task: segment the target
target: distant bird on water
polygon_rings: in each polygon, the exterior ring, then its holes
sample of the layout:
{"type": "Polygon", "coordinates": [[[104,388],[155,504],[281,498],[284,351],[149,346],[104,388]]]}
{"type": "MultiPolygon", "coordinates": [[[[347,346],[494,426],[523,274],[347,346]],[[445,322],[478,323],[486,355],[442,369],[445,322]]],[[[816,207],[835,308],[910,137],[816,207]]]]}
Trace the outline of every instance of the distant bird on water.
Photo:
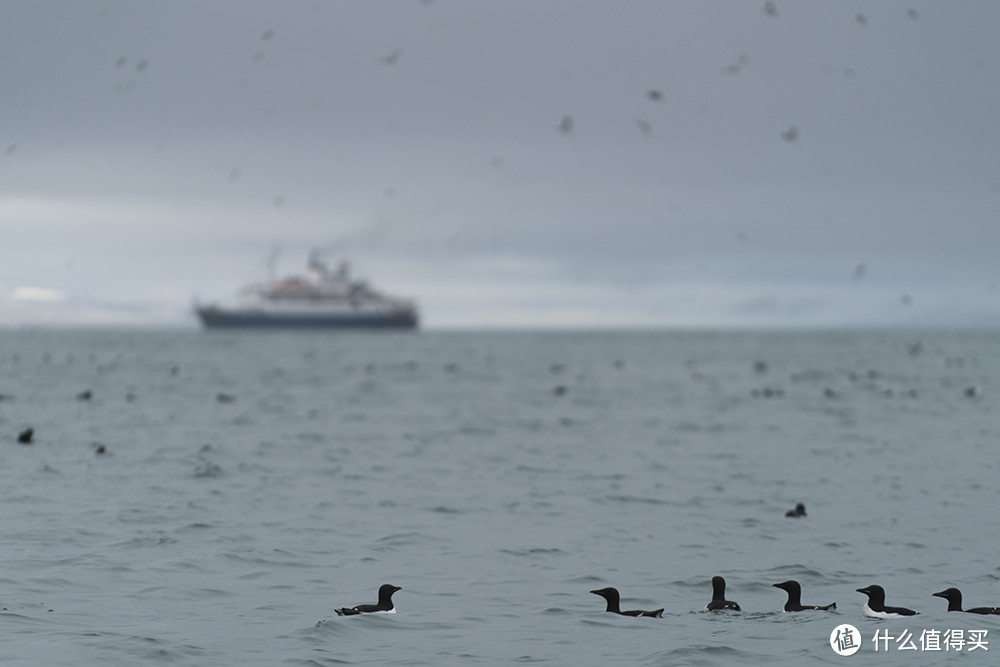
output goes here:
{"type": "Polygon", "coordinates": [[[641,610],[630,610],[622,611],[620,608],[620,595],[618,589],[611,587],[589,591],[606,599],[607,605],[606,612],[627,616],[636,617],[647,617],[662,618],[663,608],[651,611],[641,610]]]}
{"type": "Polygon", "coordinates": [[[787,517],[791,517],[796,518],[803,517],[807,516],[805,505],[802,503],[798,503],[795,508],[787,511],[785,515],[787,517]]]}
{"type": "Polygon", "coordinates": [[[30,427],[19,433],[17,438],[17,442],[21,444],[31,444],[33,441],[34,430],[30,427]]]}
{"type": "Polygon", "coordinates": [[[395,613],[392,596],[395,592],[401,590],[401,588],[390,584],[384,584],[379,588],[378,595],[378,602],[375,604],[361,604],[350,608],[346,607],[334,610],[338,616],[346,616],[357,615],[365,613],[395,613]]]}

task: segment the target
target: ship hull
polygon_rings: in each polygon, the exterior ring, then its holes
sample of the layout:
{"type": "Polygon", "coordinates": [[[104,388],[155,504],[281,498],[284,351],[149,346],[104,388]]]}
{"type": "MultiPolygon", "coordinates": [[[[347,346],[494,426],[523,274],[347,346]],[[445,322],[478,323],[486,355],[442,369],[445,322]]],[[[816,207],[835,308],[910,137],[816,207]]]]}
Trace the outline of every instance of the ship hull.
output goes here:
{"type": "Polygon", "coordinates": [[[263,311],[247,311],[225,310],[218,308],[206,307],[196,309],[196,313],[204,327],[209,328],[294,329],[412,329],[417,327],[418,321],[416,313],[411,311],[402,311],[379,313],[270,313],[263,311]]]}

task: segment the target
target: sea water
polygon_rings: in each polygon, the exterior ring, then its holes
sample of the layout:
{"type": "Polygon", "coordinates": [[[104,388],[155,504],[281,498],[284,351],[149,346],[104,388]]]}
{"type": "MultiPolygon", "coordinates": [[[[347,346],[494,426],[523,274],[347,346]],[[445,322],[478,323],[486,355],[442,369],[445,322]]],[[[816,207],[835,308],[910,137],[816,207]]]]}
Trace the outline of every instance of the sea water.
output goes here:
{"type": "Polygon", "coordinates": [[[493,664],[790,665],[821,663],[938,664],[945,656],[919,643],[930,632],[986,630],[987,649],[948,651],[965,665],[994,665],[1000,646],[1000,618],[950,613],[933,593],[953,585],[963,590],[966,606],[1000,605],[1000,414],[1000,333],[993,331],[750,331],[307,333],[16,330],[0,333],[0,663],[7,665],[158,664],[185,665],[493,664]],[[887,622],[863,617],[861,586],[883,585],[888,604],[915,608],[921,615],[887,622]],[[399,585],[394,615],[336,617],[334,608],[373,602],[382,583],[399,585]],[[771,584],[798,579],[805,604],[837,603],[836,612],[783,613],[784,593],[771,584]],[[625,608],[665,608],[663,619],[615,616],[591,590],[618,587],[625,608]],[[742,612],[705,613],[713,575],[723,575],[742,612]],[[858,627],[863,647],[850,659],[831,650],[830,635],[841,623],[858,627]],[[807,518],[784,517],[797,502],[806,504],[807,518]],[[32,426],[33,444],[17,444],[17,434],[32,426]]]}

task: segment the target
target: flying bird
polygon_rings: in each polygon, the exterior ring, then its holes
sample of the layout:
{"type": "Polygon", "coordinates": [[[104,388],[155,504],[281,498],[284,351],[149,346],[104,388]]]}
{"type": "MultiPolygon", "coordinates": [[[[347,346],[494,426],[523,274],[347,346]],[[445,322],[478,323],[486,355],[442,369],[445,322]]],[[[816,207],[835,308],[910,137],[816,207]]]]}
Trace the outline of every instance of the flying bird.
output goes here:
{"type": "Polygon", "coordinates": [[[401,58],[402,52],[400,49],[394,49],[390,54],[380,57],[378,61],[380,64],[389,66],[397,64],[401,58]]]}

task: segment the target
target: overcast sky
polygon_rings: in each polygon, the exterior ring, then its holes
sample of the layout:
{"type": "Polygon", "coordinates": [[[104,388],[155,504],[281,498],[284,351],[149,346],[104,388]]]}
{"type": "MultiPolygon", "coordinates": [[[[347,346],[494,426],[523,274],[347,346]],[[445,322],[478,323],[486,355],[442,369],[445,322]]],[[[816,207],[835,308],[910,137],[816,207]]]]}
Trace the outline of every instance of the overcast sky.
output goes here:
{"type": "Polygon", "coordinates": [[[314,246],[346,259],[377,287],[418,300],[425,326],[833,326],[911,324],[1000,325],[1000,4],[992,0],[880,2],[736,1],[216,0],[5,0],[0,7],[0,327],[44,323],[195,324],[191,302],[229,297],[243,284],[267,278],[266,257],[278,249],[277,274],[297,273],[314,246]]]}

